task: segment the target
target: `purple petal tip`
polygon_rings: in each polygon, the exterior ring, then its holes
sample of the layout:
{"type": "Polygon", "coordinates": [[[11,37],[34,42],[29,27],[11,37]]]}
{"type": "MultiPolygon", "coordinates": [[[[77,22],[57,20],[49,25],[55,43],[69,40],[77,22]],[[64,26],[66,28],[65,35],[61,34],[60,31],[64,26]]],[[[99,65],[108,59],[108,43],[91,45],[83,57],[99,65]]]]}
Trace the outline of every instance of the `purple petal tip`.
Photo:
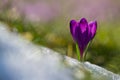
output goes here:
{"type": "Polygon", "coordinates": [[[91,39],[93,39],[96,33],[97,27],[97,21],[91,21],[89,24],[89,30],[91,34],[91,39]]]}

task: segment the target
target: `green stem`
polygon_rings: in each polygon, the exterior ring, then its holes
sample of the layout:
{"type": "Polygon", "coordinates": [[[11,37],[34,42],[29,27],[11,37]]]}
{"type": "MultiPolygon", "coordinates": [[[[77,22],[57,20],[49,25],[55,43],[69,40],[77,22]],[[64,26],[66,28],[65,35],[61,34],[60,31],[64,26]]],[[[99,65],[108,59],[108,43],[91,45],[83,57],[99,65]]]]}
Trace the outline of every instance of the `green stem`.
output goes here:
{"type": "Polygon", "coordinates": [[[90,41],[87,46],[84,53],[83,61],[85,61],[87,53],[87,51],[92,42],[93,41],[90,41]]]}
{"type": "Polygon", "coordinates": [[[88,44],[83,54],[83,58],[81,58],[79,48],[77,42],[76,45],[76,49],[78,60],[82,62],[85,61],[87,53],[87,51],[92,42],[92,39],[88,44]]]}
{"type": "Polygon", "coordinates": [[[76,42],[76,49],[77,55],[79,62],[81,60],[80,57],[80,53],[79,48],[76,42]]]}

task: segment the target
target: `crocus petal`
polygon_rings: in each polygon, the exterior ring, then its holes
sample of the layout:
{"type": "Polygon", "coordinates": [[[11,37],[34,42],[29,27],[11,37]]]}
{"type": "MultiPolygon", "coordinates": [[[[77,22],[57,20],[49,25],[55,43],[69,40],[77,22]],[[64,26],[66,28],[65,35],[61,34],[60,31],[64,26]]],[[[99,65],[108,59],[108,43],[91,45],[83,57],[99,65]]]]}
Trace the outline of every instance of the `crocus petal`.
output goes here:
{"type": "Polygon", "coordinates": [[[76,41],[76,29],[78,24],[75,20],[71,20],[70,23],[70,31],[75,41],[76,41]]]}
{"type": "Polygon", "coordinates": [[[78,44],[80,52],[81,59],[83,57],[84,49],[86,49],[82,46],[80,46],[79,42],[78,44]]]}
{"type": "Polygon", "coordinates": [[[88,42],[87,38],[88,40],[88,23],[86,19],[84,18],[82,18],[79,23],[79,32],[78,30],[79,34],[79,39],[78,41],[82,46],[84,50],[85,45],[86,46],[88,42]]]}
{"type": "Polygon", "coordinates": [[[84,18],[82,18],[79,23],[80,29],[81,27],[81,31],[83,34],[86,30],[88,26],[88,23],[86,19],[84,18]]]}
{"type": "Polygon", "coordinates": [[[96,33],[97,27],[97,22],[96,21],[92,21],[90,22],[89,22],[88,26],[89,26],[90,38],[90,40],[93,39],[96,33]]]}
{"type": "Polygon", "coordinates": [[[77,34],[78,32],[77,36],[78,34],[78,36],[77,40],[80,51],[81,58],[83,55],[83,53],[89,41],[88,39],[87,41],[88,37],[88,23],[86,19],[84,18],[82,18],[79,23],[77,34]]]}

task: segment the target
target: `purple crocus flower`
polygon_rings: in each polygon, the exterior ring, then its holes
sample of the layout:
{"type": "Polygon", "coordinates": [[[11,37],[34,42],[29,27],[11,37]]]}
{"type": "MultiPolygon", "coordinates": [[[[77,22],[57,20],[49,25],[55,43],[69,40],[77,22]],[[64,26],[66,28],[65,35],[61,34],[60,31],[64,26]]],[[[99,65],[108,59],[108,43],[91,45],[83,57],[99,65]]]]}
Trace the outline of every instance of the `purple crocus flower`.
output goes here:
{"type": "Polygon", "coordinates": [[[78,45],[80,51],[81,59],[83,56],[83,52],[84,54],[85,48],[86,48],[88,43],[93,39],[96,33],[97,27],[97,22],[96,21],[92,21],[88,23],[86,19],[84,18],[83,18],[78,22],[75,20],[71,20],[70,23],[70,31],[74,40],[78,45]]]}

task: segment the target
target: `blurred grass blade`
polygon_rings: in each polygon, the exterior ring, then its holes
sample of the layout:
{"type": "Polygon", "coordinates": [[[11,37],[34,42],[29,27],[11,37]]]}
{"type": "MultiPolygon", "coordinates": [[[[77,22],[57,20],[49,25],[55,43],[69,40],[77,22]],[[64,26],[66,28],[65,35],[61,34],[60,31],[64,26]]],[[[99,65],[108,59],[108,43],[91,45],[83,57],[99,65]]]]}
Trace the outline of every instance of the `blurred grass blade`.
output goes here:
{"type": "Polygon", "coordinates": [[[77,42],[76,45],[76,51],[79,62],[80,60],[80,53],[79,48],[77,42]]]}

